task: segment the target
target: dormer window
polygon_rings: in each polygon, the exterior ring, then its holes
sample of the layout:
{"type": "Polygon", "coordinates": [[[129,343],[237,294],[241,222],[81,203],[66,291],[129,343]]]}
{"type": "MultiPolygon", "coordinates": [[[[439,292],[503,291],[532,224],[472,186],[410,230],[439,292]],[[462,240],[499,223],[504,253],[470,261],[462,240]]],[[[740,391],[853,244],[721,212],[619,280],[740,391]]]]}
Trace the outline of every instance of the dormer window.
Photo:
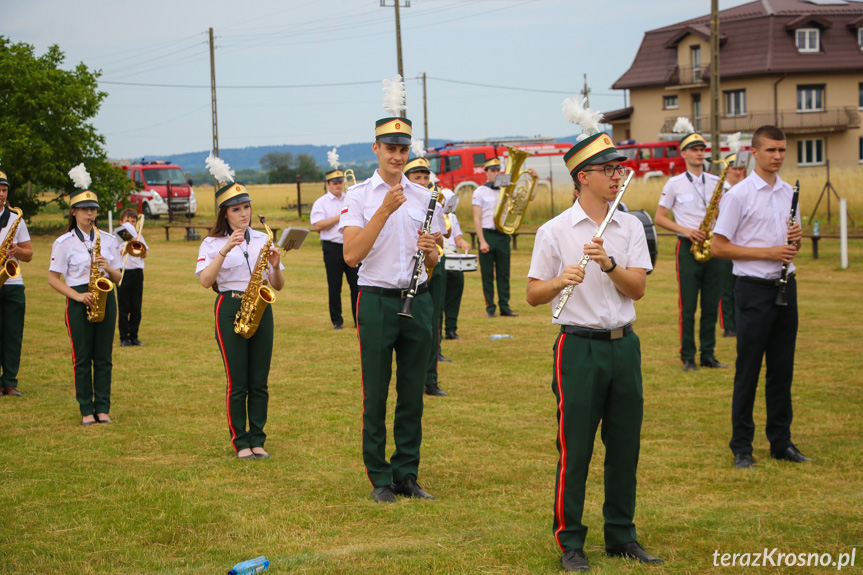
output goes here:
{"type": "Polygon", "coordinates": [[[858,46],[862,51],[863,49],[863,27],[861,27],[857,29],[857,38],[858,46]]]}
{"type": "Polygon", "coordinates": [[[820,30],[817,28],[800,28],[795,31],[796,45],[798,51],[802,53],[807,52],[818,52],[820,49],[820,30]]]}

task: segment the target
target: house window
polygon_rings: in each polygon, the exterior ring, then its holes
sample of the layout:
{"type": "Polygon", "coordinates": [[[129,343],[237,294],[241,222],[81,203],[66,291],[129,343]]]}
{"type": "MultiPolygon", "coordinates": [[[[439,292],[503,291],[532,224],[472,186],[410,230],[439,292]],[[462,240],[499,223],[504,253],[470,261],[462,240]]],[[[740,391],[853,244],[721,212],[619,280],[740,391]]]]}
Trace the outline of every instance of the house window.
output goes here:
{"type": "Polygon", "coordinates": [[[863,137],[859,137],[859,152],[858,159],[860,163],[863,163],[863,137]]]}
{"type": "Polygon", "coordinates": [[[691,77],[691,83],[700,83],[703,81],[701,63],[701,49],[700,45],[692,45],[690,49],[691,77]]]}
{"type": "Polygon", "coordinates": [[[796,30],[795,36],[796,40],[796,46],[799,52],[818,52],[820,48],[820,30],[817,28],[802,28],[796,30]]]}
{"type": "Polygon", "coordinates": [[[859,27],[857,31],[857,36],[858,46],[862,51],[863,49],[863,27],[859,27]]]}
{"type": "Polygon", "coordinates": [[[676,95],[667,95],[663,97],[663,109],[669,110],[672,109],[678,109],[679,105],[678,96],[676,95]]]}
{"type": "Polygon", "coordinates": [[[797,141],[797,148],[798,166],[815,166],[824,164],[824,139],[807,139],[797,141]]]}
{"type": "Polygon", "coordinates": [[[858,84],[858,108],[863,109],[863,83],[858,84]]]}
{"type": "Polygon", "coordinates": [[[736,90],[732,91],[724,91],[725,101],[725,116],[742,116],[746,115],[746,90],[736,90]]]}
{"type": "Polygon", "coordinates": [[[797,90],[797,112],[824,111],[825,89],[825,85],[798,85],[797,90]]]}

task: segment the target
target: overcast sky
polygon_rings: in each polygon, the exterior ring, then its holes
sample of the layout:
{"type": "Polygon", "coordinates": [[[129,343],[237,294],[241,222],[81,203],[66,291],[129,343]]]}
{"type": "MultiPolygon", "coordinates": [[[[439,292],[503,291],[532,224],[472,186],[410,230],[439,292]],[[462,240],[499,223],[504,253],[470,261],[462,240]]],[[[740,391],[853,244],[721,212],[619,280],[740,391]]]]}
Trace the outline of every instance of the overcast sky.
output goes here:
{"type": "MultiPolygon", "coordinates": [[[[338,145],[373,140],[375,119],[383,118],[381,80],[397,73],[394,0],[381,7],[380,0],[148,0],[0,0],[3,24],[0,33],[14,41],[32,43],[40,55],[53,43],[67,55],[66,68],[82,63],[101,72],[100,88],[109,94],[93,123],[106,137],[109,157],[120,158],[210,150],[212,144],[208,28],[214,28],[220,148],[286,144],[338,145]]],[[[424,137],[421,74],[426,72],[430,137],[460,140],[516,135],[554,137],[570,136],[576,130],[562,120],[560,104],[568,94],[582,91],[585,73],[591,90],[590,106],[605,111],[624,107],[623,93],[609,88],[630,66],[645,31],[709,13],[711,1],[649,0],[413,0],[401,10],[402,43],[408,110],[416,137],[424,137]],[[532,91],[482,87],[466,83],[488,84],[532,91]]],[[[743,4],[743,0],[723,0],[720,9],[743,4]]]]}

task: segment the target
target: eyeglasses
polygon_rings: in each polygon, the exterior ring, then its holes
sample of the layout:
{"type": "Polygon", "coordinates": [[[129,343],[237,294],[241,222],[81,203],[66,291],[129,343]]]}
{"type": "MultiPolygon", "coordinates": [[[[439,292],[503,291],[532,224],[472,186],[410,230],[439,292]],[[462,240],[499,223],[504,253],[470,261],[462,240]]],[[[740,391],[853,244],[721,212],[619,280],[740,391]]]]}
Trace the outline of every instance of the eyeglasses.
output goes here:
{"type": "Polygon", "coordinates": [[[600,169],[581,170],[585,172],[590,172],[594,171],[598,172],[602,172],[606,177],[611,178],[616,173],[622,177],[626,172],[627,168],[621,165],[613,166],[607,165],[600,169]]]}

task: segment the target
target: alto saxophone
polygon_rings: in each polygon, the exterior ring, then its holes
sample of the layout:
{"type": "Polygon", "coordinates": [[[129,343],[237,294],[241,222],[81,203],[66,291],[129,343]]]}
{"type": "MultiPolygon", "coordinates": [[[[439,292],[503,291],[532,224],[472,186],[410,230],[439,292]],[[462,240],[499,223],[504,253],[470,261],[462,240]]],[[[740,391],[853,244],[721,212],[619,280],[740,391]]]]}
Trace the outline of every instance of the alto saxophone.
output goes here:
{"type": "Polygon", "coordinates": [[[92,306],[88,306],[87,313],[87,317],[88,321],[96,323],[103,321],[105,315],[107,300],[107,295],[114,289],[114,284],[110,279],[103,277],[96,258],[101,254],[101,249],[100,232],[94,225],[95,233],[95,242],[92,249],[91,268],[88,286],[88,291],[92,296],[94,302],[92,306]]]}
{"type": "Polygon", "coordinates": [[[20,266],[18,262],[8,257],[8,251],[11,247],[23,214],[21,208],[13,208],[6,202],[5,207],[12,212],[16,213],[18,217],[10,228],[2,244],[0,244],[0,286],[1,288],[7,279],[13,279],[20,276],[20,266]]]}
{"type": "Polygon", "coordinates": [[[274,303],[276,299],[275,291],[267,285],[262,276],[267,267],[270,249],[273,244],[273,233],[265,221],[264,216],[258,215],[259,219],[264,226],[268,236],[268,240],[260,251],[251,277],[242,299],[239,310],[236,315],[234,326],[234,332],[248,339],[255,334],[267,305],[274,303]]]}
{"type": "Polygon", "coordinates": [[[724,163],[724,165],[709,204],[708,204],[705,216],[699,228],[706,236],[705,240],[701,242],[693,242],[690,250],[695,260],[699,262],[705,262],[711,259],[712,255],[710,249],[713,233],[719,210],[719,204],[724,191],[724,184],[731,164],[724,160],[718,160],[724,163]]]}

